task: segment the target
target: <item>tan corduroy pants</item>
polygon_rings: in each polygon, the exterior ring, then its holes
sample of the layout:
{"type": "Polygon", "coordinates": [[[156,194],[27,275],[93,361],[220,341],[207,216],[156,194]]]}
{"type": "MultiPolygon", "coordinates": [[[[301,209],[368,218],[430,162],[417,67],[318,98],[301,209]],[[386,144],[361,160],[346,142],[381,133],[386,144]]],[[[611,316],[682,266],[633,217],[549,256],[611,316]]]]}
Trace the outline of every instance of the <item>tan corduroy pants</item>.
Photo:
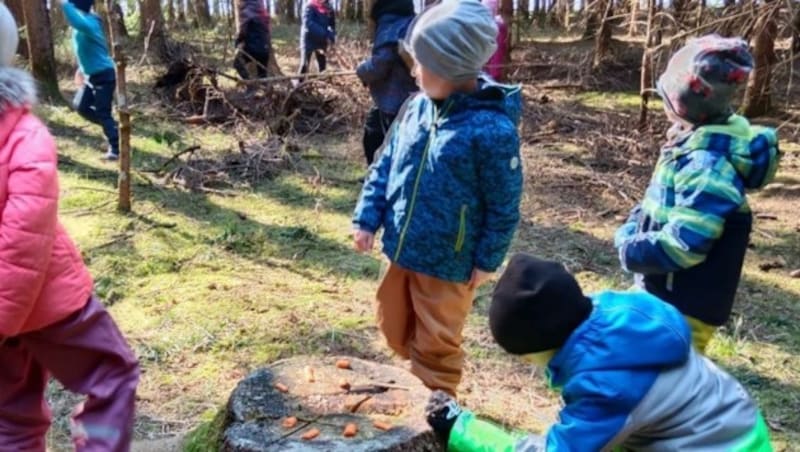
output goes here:
{"type": "Polygon", "coordinates": [[[461,379],[464,360],[464,353],[462,349],[462,332],[474,298],[474,292],[465,283],[454,283],[407,270],[391,262],[377,291],[377,314],[378,324],[390,348],[403,358],[411,360],[411,370],[430,390],[440,389],[454,396],[461,379]]]}

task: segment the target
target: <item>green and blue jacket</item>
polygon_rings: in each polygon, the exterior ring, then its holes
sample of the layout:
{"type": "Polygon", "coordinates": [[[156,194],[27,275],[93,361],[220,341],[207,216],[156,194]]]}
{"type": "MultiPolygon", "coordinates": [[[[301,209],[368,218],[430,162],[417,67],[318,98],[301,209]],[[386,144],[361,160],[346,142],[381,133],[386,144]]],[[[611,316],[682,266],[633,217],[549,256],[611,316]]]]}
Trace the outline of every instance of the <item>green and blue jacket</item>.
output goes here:
{"type": "Polygon", "coordinates": [[[675,306],[685,314],[710,325],[723,325],[729,317],[740,277],[752,225],[752,216],[746,196],[748,190],[760,188],[774,178],[780,156],[775,129],[752,126],[743,116],[732,115],[725,124],[703,126],[676,138],[663,148],[643,202],[633,210],[627,222],[617,231],[615,242],[623,268],[638,274],[637,281],[643,288],[675,306]]]}
{"type": "Polygon", "coordinates": [[[608,291],[592,295],[594,308],[588,319],[577,328],[548,363],[547,370],[551,385],[560,389],[564,405],[557,422],[543,435],[510,434],[466,411],[458,417],[449,437],[448,450],[452,452],[520,452],[649,451],[768,452],[772,450],[767,426],[755,403],[738,381],[698,353],[691,345],[691,334],[685,319],[678,310],[645,292],[619,292],[608,291]]]}
{"type": "Polygon", "coordinates": [[[521,113],[521,96],[519,87],[498,84],[482,78],[475,93],[457,93],[438,103],[421,93],[408,101],[396,120],[379,158],[370,169],[353,217],[354,227],[371,232],[383,228],[383,252],[395,263],[409,270],[453,282],[468,282],[474,267],[491,273],[500,266],[509,247],[519,220],[519,209],[523,180],[517,126],[521,113]]]}

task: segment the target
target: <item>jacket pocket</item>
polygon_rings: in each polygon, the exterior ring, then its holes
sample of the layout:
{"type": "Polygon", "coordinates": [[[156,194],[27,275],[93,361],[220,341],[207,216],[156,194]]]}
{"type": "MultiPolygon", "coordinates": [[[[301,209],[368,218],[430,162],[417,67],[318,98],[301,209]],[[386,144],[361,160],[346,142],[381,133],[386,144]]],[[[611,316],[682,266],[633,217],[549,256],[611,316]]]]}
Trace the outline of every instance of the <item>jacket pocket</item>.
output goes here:
{"type": "Polygon", "coordinates": [[[454,249],[458,254],[463,249],[466,233],[466,223],[467,205],[463,204],[460,211],[460,216],[458,233],[454,249]]]}

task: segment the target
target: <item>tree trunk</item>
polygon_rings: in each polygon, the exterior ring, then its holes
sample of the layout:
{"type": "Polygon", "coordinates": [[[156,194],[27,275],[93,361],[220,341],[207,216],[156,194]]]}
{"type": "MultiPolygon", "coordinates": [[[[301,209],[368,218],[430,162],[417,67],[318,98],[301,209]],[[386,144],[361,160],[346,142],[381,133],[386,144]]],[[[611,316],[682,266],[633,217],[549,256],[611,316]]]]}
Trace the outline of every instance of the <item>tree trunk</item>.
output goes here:
{"type": "MultiPolygon", "coordinates": [[[[112,25],[109,37],[112,44],[113,54],[116,64],[117,94],[117,101],[120,124],[120,138],[119,147],[120,151],[118,183],[118,210],[122,212],[131,212],[130,171],[130,145],[131,127],[130,114],[128,110],[127,97],[126,68],[127,63],[116,27],[112,25]]],[[[114,12],[118,9],[121,16],[122,11],[118,3],[111,0],[106,0],[105,4],[108,11],[112,12],[110,19],[113,25],[114,12]]]]}
{"type": "Polygon", "coordinates": [[[646,35],[641,67],[640,92],[641,97],[639,126],[639,130],[643,131],[646,129],[648,121],[648,106],[650,95],[650,90],[653,85],[653,62],[650,50],[654,40],[653,34],[656,6],[656,0],[648,0],[648,12],[646,30],[646,35]]]}
{"type": "Polygon", "coordinates": [[[108,17],[109,22],[113,28],[113,33],[117,40],[130,37],[126,26],[124,12],[118,1],[112,1],[110,13],[108,17]]]}
{"type": "Polygon", "coordinates": [[[170,56],[168,39],[166,34],[160,0],[143,0],[141,15],[142,17],[140,35],[144,38],[148,52],[153,52],[160,61],[168,61],[170,56]]]}
{"type": "MultiPolygon", "coordinates": [[[[278,0],[278,5],[279,15],[284,18],[285,21],[289,23],[297,23],[297,16],[295,12],[295,4],[294,0],[278,0]]],[[[342,5],[342,10],[345,10],[344,5],[344,1],[342,5]]],[[[296,0],[299,1],[303,0],[296,0]]]]}
{"type": "Polygon", "coordinates": [[[602,15],[606,5],[610,0],[596,0],[590,4],[590,6],[586,14],[586,26],[584,30],[583,39],[591,39],[596,36],[600,27],[602,15]]]}
{"type": "Polygon", "coordinates": [[[794,53],[800,53],[800,5],[796,5],[796,9],[793,21],[792,40],[792,48],[794,53]]]}
{"type": "Polygon", "coordinates": [[[637,24],[639,8],[639,0],[630,0],[630,20],[628,32],[628,36],[632,37],[636,35],[638,30],[638,24],[637,24]]]}
{"type": "Polygon", "coordinates": [[[194,10],[196,19],[199,26],[206,27],[211,24],[211,19],[209,7],[208,0],[190,0],[194,2],[194,10]]]}
{"type": "Polygon", "coordinates": [[[593,65],[595,69],[599,68],[607,55],[611,44],[612,34],[612,25],[611,20],[613,13],[613,0],[598,0],[598,7],[602,7],[604,12],[603,13],[602,20],[599,31],[597,34],[595,44],[595,51],[593,65]]]}
{"type": "Polygon", "coordinates": [[[167,23],[169,28],[174,27],[177,19],[176,13],[175,4],[174,5],[175,0],[167,0],[167,23]]]}
{"type": "MultiPolygon", "coordinates": [[[[23,8],[22,6],[23,0],[6,0],[5,3],[20,28],[25,25],[25,18],[23,8]]],[[[21,34],[17,51],[18,54],[27,59],[29,55],[28,50],[28,43],[25,34],[21,34]]]]}
{"type": "Polygon", "coordinates": [[[776,0],[768,0],[763,9],[769,9],[760,15],[755,28],[755,36],[752,43],[755,66],[747,84],[743,109],[744,114],[749,117],[755,117],[767,113],[771,107],[771,89],[772,69],[777,60],[775,49],[775,42],[778,30],[776,15],[780,9],[775,6],[776,0]]]}
{"type": "Polygon", "coordinates": [[[49,13],[45,0],[22,0],[23,10],[27,32],[28,44],[28,51],[32,68],[32,74],[39,84],[43,95],[49,100],[59,102],[64,100],[59,91],[49,13]]]}
{"type": "Polygon", "coordinates": [[[699,0],[698,3],[696,16],[695,25],[696,28],[701,26],[705,13],[707,6],[707,1],[705,0],[699,0]]]}

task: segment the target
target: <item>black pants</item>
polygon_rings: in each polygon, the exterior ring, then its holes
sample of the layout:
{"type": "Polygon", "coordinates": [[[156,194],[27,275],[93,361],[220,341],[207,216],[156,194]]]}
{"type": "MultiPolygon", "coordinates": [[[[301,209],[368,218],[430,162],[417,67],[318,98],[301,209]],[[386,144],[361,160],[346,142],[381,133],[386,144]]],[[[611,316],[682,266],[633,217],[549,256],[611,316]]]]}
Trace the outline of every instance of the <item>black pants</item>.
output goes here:
{"type": "Polygon", "coordinates": [[[256,73],[258,78],[266,78],[268,74],[269,54],[268,52],[251,52],[244,50],[239,50],[234,60],[233,65],[235,69],[243,80],[251,79],[252,75],[248,70],[247,65],[251,63],[256,67],[256,73]]]}
{"type": "Polygon", "coordinates": [[[88,77],[87,81],[75,96],[74,106],[83,118],[95,124],[101,125],[108,141],[109,149],[112,153],[118,154],[119,148],[119,138],[118,125],[112,114],[112,106],[116,84],[116,75],[113,68],[88,77]]]}
{"type": "Polygon", "coordinates": [[[372,107],[367,116],[364,128],[363,144],[365,157],[368,165],[373,163],[375,154],[382,145],[391,126],[396,116],[396,115],[383,112],[376,107],[372,107]]]}
{"type": "Polygon", "coordinates": [[[309,68],[309,64],[312,54],[316,57],[319,72],[323,72],[326,68],[327,64],[325,51],[320,49],[310,51],[303,49],[301,53],[301,61],[300,74],[306,74],[309,68]]]}

